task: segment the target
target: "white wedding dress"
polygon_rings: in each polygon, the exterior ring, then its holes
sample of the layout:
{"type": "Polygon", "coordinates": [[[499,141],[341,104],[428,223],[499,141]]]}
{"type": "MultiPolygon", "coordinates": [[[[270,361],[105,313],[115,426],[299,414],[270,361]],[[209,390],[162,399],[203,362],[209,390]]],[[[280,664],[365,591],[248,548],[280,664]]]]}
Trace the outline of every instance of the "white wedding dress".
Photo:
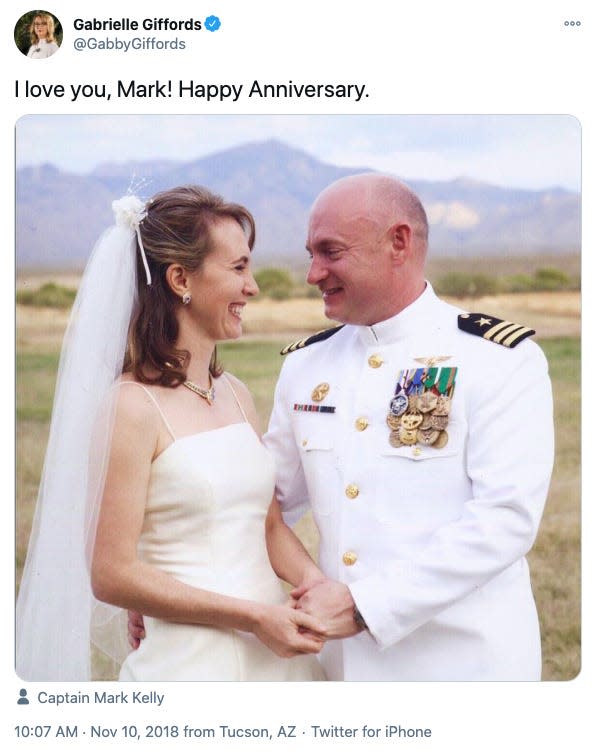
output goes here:
{"type": "MultiPolygon", "coordinates": [[[[274,488],[274,465],[271,457],[247,420],[241,405],[244,421],[176,439],[152,392],[141,386],[147,392],[160,412],[174,441],[152,462],[146,510],[138,552],[141,559],[184,583],[206,590],[268,604],[281,604],[287,597],[269,562],[265,541],[265,518],[274,488]]],[[[145,616],[146,635],[139,648],[128,655],[120,671],[120,681],[290,681],[323,679],[323,673],[313,654],[286,659],[278,657],[250,633],[214,627],[176,623],[145,616]]]]}

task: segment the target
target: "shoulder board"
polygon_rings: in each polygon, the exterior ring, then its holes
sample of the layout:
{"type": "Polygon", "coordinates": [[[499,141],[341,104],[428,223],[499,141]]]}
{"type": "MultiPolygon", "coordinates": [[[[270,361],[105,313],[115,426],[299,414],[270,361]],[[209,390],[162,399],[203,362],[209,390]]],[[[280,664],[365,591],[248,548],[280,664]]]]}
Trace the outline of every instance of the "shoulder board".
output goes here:
{"type": "Polygon", "coordinates": [[[326,340],[345,326],[341,325],[318,332],[304,339],[291,343],[283,348],[280,353],[282,355],[286,355],[299,349],[317,342],[326,340]]]}
{"type": "Polygon", "coordinates": [[[532,329],[519,324],[481,313],[467,313],[458,316],[458,328],[472,335],[481,336],[486,339],[507,347],[513,348],[527,338],[536,332],[532,329]]]}

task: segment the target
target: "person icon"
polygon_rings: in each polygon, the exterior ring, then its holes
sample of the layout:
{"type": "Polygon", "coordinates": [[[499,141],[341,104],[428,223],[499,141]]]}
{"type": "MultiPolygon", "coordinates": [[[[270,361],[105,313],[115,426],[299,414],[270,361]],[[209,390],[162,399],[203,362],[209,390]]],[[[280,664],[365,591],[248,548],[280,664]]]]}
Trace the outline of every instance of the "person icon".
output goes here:
{"type": "Polygon", "coordinates": [[[22,15],[15,27],[15,43],[22,54],[32,59],[44,59],[50,57],[58,51],[62,40],[62,28],[60,23],[54,15],[43,11],[33,12],[22,15]]]}
{"type": "Polygon", "coordinates": [[[25,688],[21,688],[23,689],[20,689],[20,696],[17,701],[18,706],[19,705],[28,705],[29,701],[27,697],[27,691],[25,688]]]}

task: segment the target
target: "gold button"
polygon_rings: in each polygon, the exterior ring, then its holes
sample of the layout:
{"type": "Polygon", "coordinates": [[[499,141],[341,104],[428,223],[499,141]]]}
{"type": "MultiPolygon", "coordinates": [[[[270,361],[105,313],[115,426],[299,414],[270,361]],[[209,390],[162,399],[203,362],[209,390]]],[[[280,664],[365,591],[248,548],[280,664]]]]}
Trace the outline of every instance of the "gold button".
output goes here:
{"type": "Polygon", "coordinates": [[[346,566],[351,566],[355,564],[357,560],[357,556],[354,552],[348,551],[343,554],[342,558],[343,562],[346,566]]]}
{"type": "Polygon", "coordinates": [[[355,422],[355,426],[358,431],[363,431],[367,428],[369,424],[368,420],[364,417],[359,417],[355,422]]]}
{"type": "Polygon", "coordinates": [[[421,455],[422,451],[421,450],[419,447],[414,447],[412,452],[413,456],[417,457],[421,455]]]}
{"type": "Polygon", "coordinates": [[[346,496],[351,499],[355,499],[359,494],[359,489],[356,485],[352,484],[351,484],[346,487],[345,492],[346,496]]]}
{"type": "Polygon", "coordinates": [[[368,363],[370,367],[374,368],[378,368],[383,364],[383,360],[379,355],[375,354],[371,355],[368,359],[368,363]]]}
{"type": "Polygon", "coordinates": [[[304,447],[306,446],[308,442],[307,439],[303,439],[302,442],[302,446],[304,447]]]}

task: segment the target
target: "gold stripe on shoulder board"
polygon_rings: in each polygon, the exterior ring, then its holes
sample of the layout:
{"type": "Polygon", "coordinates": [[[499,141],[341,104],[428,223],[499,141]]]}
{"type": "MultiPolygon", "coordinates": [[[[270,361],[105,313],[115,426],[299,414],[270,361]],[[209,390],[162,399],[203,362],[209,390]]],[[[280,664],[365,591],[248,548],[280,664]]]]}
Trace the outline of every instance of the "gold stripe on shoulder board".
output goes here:
{"type": "Polygon", "coordinates": [[[485,339],[510,348],[517,346],[521,341],[535,333],[534,329],[507,320],[480,313],[463,313],[458,316],[458,328],[469,334],[483,337],[485,339]]]}
{"type": "Polygon", "coordinates": [[[316,333],[302,339],[294,342],[284,347],[279,353],[283,356],[309,345],[321,341],[326,340],[344,327],[344,325],[340,325],[332,328],[322,330],[316,333]]]}

